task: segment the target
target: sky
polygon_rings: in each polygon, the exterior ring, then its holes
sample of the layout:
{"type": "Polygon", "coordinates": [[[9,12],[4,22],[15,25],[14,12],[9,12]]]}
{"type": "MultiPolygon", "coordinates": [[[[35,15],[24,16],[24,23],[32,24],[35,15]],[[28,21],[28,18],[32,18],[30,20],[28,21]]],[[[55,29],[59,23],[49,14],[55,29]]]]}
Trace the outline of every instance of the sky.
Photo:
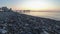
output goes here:
{"type": "Polygon", "coordinates": [[[60,10],[60,0],[0,0],[0,7],[7,6],[8,8],[12,8],[14,10],[60,10]]]}

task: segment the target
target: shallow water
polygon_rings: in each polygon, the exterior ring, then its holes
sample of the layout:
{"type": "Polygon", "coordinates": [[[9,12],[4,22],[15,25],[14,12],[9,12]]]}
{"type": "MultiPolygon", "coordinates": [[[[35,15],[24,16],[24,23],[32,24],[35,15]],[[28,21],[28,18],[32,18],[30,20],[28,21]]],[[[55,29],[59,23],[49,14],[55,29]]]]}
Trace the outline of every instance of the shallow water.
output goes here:
{"type": "Polygon", "coordinates": [[[60,21],[60,12],[25,12],[24,14],[35,16],[47,18],[58,20],[60,21]]]}

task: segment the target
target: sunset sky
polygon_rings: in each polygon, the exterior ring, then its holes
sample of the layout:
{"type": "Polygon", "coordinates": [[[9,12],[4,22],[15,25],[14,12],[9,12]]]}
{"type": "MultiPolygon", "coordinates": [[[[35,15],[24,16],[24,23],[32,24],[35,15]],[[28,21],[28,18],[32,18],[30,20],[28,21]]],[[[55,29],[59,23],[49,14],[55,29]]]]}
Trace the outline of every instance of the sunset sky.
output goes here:
{"type": "Polygon", "coordinates": [[[12,8],[14,10],[59,10],[60,8],[60,0],[0,0],[0,7],[5,6],[9,7],[7,8],[12,8]]]}

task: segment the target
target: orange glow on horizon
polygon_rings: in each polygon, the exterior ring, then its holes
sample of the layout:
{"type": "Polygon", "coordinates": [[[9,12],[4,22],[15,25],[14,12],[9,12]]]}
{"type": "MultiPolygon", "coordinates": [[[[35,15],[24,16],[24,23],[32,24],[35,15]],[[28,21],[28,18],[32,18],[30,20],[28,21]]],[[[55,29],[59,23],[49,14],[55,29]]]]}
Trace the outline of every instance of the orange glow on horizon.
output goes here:
{"type": "Polygon", "coordinates": [[[19,5],[17,6],[12,6],[12,9],[15,10],[60,10],[58,9],[54,6],[51,4],[47,2],[42,2],[44,1],[40,2],[42,1],[28,1],[30,2],[22,3],[22,5],[17,4],[19,5]]]}

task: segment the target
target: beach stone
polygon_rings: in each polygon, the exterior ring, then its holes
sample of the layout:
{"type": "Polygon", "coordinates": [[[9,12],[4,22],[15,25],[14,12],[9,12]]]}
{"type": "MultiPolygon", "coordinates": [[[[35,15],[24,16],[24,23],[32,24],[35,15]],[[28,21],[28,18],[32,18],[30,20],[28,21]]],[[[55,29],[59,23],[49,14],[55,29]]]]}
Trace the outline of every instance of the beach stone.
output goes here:
{"type": "Polygon", "coordinates": [[[60,21],[58,21],[51,19],[39,17],[33,16],[22,14],[15,12],[5,12],[1,13],[0,11],[0,16],[1,14],[0,18],[1,16],[0,21],[0,33],[3,34],[60,34],[60,25],[59,27],[60,24],[57,23],[60,23],[60,21]]]}

